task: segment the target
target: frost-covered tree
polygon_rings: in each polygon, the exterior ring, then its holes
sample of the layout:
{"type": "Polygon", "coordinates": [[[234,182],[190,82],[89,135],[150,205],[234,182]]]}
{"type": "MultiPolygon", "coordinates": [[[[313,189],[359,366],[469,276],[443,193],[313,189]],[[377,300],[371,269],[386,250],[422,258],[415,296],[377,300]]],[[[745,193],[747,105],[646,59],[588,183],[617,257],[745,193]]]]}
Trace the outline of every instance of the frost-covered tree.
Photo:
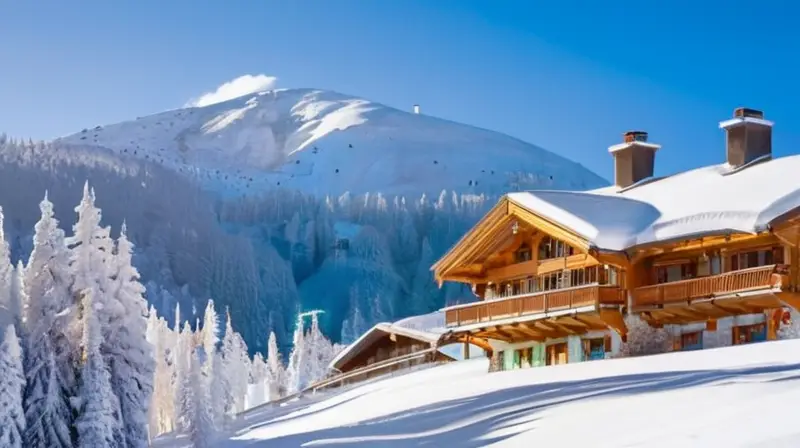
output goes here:
{"type": "Polygon", "coordinates": [[[5,330],[3,340],[0,346],[0,446],[10,448],[20,448],[24,446],[23,436],[26,424],[24,414],[22,396],[25,385],[25,378],[23,372],[22,351],[13,325],[8,325],[5,330]]]}
{"type": "Polygon", "coordinates": [[[269,401],[268,389],[269,383],[269,369],[261,353],[257,352],[254,357],[251,364],[250,379],[252,386],[248,395],[247,403],[248,407],[255,407],[260,405],[269,401]]]}
{"type": "Polygon", "coordinates": [[[215,428],[212,413],[212,406],[207,385],[207,379],[204,378],[201,357],[201,353],[194,349],[189,357],[189,369],[181,388],[182,403],[181,408],[183,413],[182,419],[185,423],[185,429],[194,447],[199,448],[214,447],[215,428]]]}
{"type": "Polygon", "coordinates": [[[328,372],[328,365],[334,356],[333,351],[333,344],[325,336],[322,332],[320,327],[318,318],[319,312],[311,312],[311,324],[309,330],[304,338],[304,344],[306,351],[304,358],[307,364],[307,370],[308,374],[307,385],[324,378],[328,372]]]}
{"type": "Polygon", "coordinates": [[[236,414],[244,411],[245,401],[247,394],[247,387],[249,378],[250,364],[247,352],[247,347],[239,334],[234,331],[229,313],[227,313],[225,332],[222,343],[222,370],[220,374],[224,376],[222,383],[226,415],[230,420],[236,414]]]}
{"type": "Polygon", "coordinates": [[[155,308],[151,308],[148,327],[148,339],[154,347],[155,367],[153,378],[153,393],[149,408],[149,431],[151,438],[156,435],[175,430],[175,411],[173,395],[174,388],[172,384],[174,371],[173,358],[177,341],[177,335],[169,327],[165,319],[161,317],[155,318],[156,314],[155,308]]]}
{"type": "Polygon", "coordinates": [[[0,207],[0,319],[6,320],[0,323],[9,324],[14,321],[15,314],[14,305],[11,299],[11,290],[13,270],[13,266],[11,263],[11,254],[9,246],[5,236],[4,227],[4,217],[2,207],[0,207]]]}
{"type": "Polygon", "coordinates": [[[19,327],[24,329],[26,310],[29,305],[24,285],[24,278],[26,274],[25,267],[22,260],[18,260],[17,264],[12,275],[10,286],[10,308],[15,322],[19,327]]]}
{"type": "Polygon", "coordinates": [[[293,338],[292,350],[290,354],[287,369],[287,394],[292,394],[301,391],[309,381],[308,369],[307,352],[304,339],[303,314],[299,314],[297,320],[293,338]]]}
{"type": "Polygon", "coordinates": [[[219,318],[214,306],[213,300],[209,300],[205,309],[203,319],[203,325],[201,333],[205,361],[202,365],[204,380],[208,389],[209,399],[215,404],[211,409],[213,419],[216,425],[220,427],[225,424],[226,414],[225,410],[233,408],[233,402],[227,402],[226,391],[230,390],[229,384],[227,386],[221,358],[217,348],[219,341],[219,318]]]}
{"type": "Polygon", "coordinates": [[[145,289],[139,281],[139,273],[132,264],[133,244],[127,239],[126,226],[123,224],[114,255],[111,269],[114,276],[109,289],[122,313],[115,316],[108,324],[114,326],[109,331],[110,336],[105,345],[106,350],[105,357],[108,361],[110,368],[112,389],[119,399],[124,434],[127,448],[148,447],[147,410],[153,390],[153,376],[155,368],[152,345],[147,341],[147,305],[144,295],[145,289]]]}
{"type": "Polygon", "coordinates": [[[274,332],[270,332],[268,343],[267,361],[268,365],[269,387],[269,401],[277,400],[284,395],[286,387],[286,374],[277,342],[276,336],[274,332]]]}
{"type": "Polygon", "coordinates": [[[73,415],[68,399],[76,393],[75,366],[78,345],[73,330],[80,327],[75,322],[75,309],[69,288],[72,276],[69,266],[69,257],[63,233],[54,217],[52,203],[46,198],[40,203],[41,217],[35,226],[32,251],[25,270],[24,293],[28,300],[25,309],[25,370],[27,385],[24,402],[27,425],[25,436],[25,446],[33,448],[70,447],[73,443],[70,429],[73,424],[73,415]]]}
{"type": "Polygon", "coordinates": [[[350,312],[348,317],[342,322],[341,341],[347,344],[351,343],[360,337],[369,327],[364,315],[360,304],[361,298],[357,287],[351,287],[350,292],[350,312]]]}
{"type": "Polygon", "coordinates": [[[108,368],[104,361],[100,351],[102,332],[96,314],[95,304],[92,297],[95,293],[95,289],[87,288],[83,294],[83,335],[82,340],[83,362],[80,381],[79,415],[75,423],[80,448],[92,448],[115,447],[119,446],[122,429],[119,420],[119,402],[112,389],[108,368]]]}
{"type": "Polygon", "coordinates": [[[87,182],[84,187],[82,200],[75,210],[79,217],[73,227],[74,235],[67,240],[70,250],[70,264],[74,272],[73,293],[77,295],[90,289],[95,297],[91,299],[98,305],[98,314],[96,317],[102,329],[106,326],[109,315],[124,312],[113,296],[109,293],[111,289],[110,280],[113,273],[113,264],[112,259],[113,242],[110,236],[110,229],[101,227],[101,211],[95,204],[95,196],[94,191],[90,190],[87,182]]]}
{"type": "Polygon", "coordinates": [[[174,409],[176,425],[178,429],[185,430],[188,424],[186,420],[191,410],[185,407],[187,390],[186,385],[190,378],[191,358],[194,354],[195,347],[194,338],[191,328],[188,322],[184,322],[184,326],[178,335],[173,362],[174,373],[172,387],[174,394],[174,409]]]}

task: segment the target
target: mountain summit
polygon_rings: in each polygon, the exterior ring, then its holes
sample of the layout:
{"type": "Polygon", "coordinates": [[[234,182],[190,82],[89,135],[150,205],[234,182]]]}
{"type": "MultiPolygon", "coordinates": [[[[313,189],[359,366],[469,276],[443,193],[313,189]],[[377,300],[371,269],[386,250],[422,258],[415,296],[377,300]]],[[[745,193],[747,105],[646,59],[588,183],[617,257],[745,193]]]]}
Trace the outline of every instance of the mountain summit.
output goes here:
{"type": "Polygon", "coordinates": [[[310,89],[282,89],[250,94],[217,104],[173,110],[112,125],[90,128],[57,140],[64,143],[98,146],[114,152],[158,163],[199,181],[205,188],[231,194],[255,193],[265,188],[282,187],[323,195],[374,193],[416,195],[423,193],[436,194],[444,189],[465,192],[496,194],[529,188],[586,189],[607,185],[606,181],[582,166],[541,148],[503,134],[421,114],[410,113],[366,100],[330,91],[310,89]]]}

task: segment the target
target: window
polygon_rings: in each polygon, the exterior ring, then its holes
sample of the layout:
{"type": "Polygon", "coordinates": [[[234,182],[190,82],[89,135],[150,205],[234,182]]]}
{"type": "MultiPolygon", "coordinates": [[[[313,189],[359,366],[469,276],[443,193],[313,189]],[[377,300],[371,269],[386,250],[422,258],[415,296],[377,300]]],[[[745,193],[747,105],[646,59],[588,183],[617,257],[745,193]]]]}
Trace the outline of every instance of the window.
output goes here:
{"type": "Polygon", "coordinates": [[[549,237],[544,237],[540,243],[538,253],[540,261],[541,260],[564,257],[569,256],[574,254],[574,248],[559,240],[549,237]]]}
{"type": "Polygon", "coordinates": [[[519,263],[529,261],[532,259],[532,255],[530,246],[524,242],[515,252],[515,263],[519,263]]]}
{"type": "Polygon", "coordinates": [[[597,360],[604,359],[606,350],[605,338],[593,338],[591,339],[584,339],[583,342],[584,360],[597,360]]]}
{"type": "Polygon", "coordinates": [[[681,335],[681,350],[695,350],[702,349],[702,332],[698,332],[686,333],[681,335]]]}
{"type": "Polygon", "coordinates": [[[759,324],[749,325],[734,327],[733,336],[733,343],[734,345],[765,341],[767,339],[766,330],[766,326],[763,322],[759,324]]]}
{"type": "Polygon", "coordinates": [[[783,264],[784,260],[784,253],[781,245],[764,249],[738,253],[731,256],[731,269],[736,270],[745,269],[776,264],[783,264]]]}
{"type": "Polygon", "coordinates": [[[658,284],[672,282],[694,278],[697,276],[698,268],[698,264],[693,262],[675,262],[677,263],[656,267],[657,282],[658,284]]]}

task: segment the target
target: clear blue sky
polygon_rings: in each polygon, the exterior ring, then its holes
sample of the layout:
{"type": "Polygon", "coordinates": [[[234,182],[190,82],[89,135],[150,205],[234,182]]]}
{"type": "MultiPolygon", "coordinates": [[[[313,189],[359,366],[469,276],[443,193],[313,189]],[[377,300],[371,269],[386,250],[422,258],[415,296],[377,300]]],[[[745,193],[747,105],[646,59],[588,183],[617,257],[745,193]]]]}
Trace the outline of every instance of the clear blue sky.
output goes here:
{"type": "Polygon", "coordinates": [[[331,0],[303,1],[129,0],[33,1],[0,0],[0,130],[19,137],[52,138],[95,125],[115,122],[176,107],[226,81],[247,73],[278,76],[278,87],[318,87],[353,94],[403,109],[420,102],[424,113],[500,131],[541,146],[578,161],[609,179],[613,171],[606,147],[619,141],[621,132],[635,127],[650,131],[652,141],[665,145],[655,161],[660,175],[724,160],[723,135],[716,125],[739,105],[760,108],[775,122],[774,147],[778,156],[800,151],[800,1],[611,1],[331,0]]]}

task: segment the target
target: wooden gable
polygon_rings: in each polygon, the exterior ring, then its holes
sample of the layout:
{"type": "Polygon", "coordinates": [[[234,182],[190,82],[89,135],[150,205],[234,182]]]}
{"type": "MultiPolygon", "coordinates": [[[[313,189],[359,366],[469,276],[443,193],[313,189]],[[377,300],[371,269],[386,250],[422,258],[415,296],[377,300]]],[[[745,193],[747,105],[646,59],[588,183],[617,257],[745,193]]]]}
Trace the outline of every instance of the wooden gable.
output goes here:
{"type": "Polygon", "coordinates": [[[546,235],[561,240],[583,253],[589,253],[590,247],[587,240],[561,225],[536,214],[503,196],[498,203],[439,260],[431,268],[439,285],[446,281],[455,281],[469,283],[478,283],[485,275],[487,270],[503,265],[505,260],[524,244],[528,245],[531,251],[536,251],[538,241],[546,235]]]}

